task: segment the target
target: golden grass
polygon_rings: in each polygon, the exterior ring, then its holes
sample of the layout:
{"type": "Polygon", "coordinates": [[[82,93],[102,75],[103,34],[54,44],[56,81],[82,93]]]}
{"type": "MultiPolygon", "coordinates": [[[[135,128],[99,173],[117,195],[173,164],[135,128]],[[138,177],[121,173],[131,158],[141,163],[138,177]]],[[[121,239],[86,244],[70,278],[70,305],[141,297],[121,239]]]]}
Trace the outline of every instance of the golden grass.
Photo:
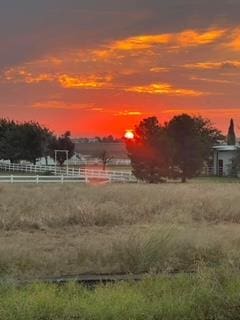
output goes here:
{"type": "Polygon", "coordinates": [[[88,273],[133,272],[192,271],[197,268],[199,263],[205,263],[211,266],[229,264],[237,268],[240,263],[240,256],[238,249],[240,242],[240,184],[195,183],[183,184],[145,185],[112,185],[97,187],[81,185],[5,185],[0,188],[0,274],[13,277],[39,277],[69,274],[88,273]]]}

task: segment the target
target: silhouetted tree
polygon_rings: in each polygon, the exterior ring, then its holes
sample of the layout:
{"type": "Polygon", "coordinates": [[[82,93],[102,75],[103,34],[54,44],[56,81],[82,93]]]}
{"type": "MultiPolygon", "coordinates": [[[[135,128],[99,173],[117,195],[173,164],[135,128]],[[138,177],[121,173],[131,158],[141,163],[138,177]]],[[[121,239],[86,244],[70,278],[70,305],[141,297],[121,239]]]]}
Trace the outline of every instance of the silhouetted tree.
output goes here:
{"type": "Polygon", "coordinates": [[[121,140],[116,138],[111,135],[107,135],[109,136],[103,137],[96,136],[95,138],[97,142],[110,143],[117,143],[121,142],[121,140]]]}
{"type": "Polygon", "coordinates": [[[22,153],[20,157],[23,161],[24,160],[31,162],[35,165],[37,159],[42,157],[44,153],[43,146],[43,142],[45,138],[45,130],[38,123],[32,122],[27,122],[20,125],[19,126],[19,136],[22,153]]]}
{"type": "Polygon", "coordinates": [[[230,121],[230,124],[227,137],[227,144],[230,145],[236,145],[236,137],[234,127],[234,122],[232,118],[230,121]]]}
{"type": "Polygon", "coordinates": [[[103,150],[97,154],[97,158],[99,158],[101,160],[102,164],[102,169],[105,170],[106,170],[106,168],[107,164],[114,158],[105,150],[103,150]]]}
{"type": "Polygon", "coordinates": [[[11,162],[15,162],[20,161],[23,153],[23,149],[21,141],[21,133],[20,126],[15,123],[14,121],[10,121],[6,119],[1,119],[0,122],[0,158],[4,160],[10,160],[11,162]]]}
{"type": "Polygon", "coordinates": [[[205,119],[201,117],[192,117],[186,114],[183,114],[175,117],[167,124],[167,132],[169,139],[170,137],[172,147],[170,156],[173,164],[173,168],[175,168],[175,172],[182,180],[182,182],[186,182],[186,179],[198,175],[202,169],[204,161],[208,160],[212,150],[212,146],[216,143],[218,139],[222,138],[220,131],[215,128],[208,119],[205,119]]]}
{"type": "Polygon", "coordinates": [[[209,159],[212,151],[212,147],[218,140],[223,138],[219,130],[216,129],[209,120],[201,117],[192,117],[186,114],[174,117],[171,121],[163,126],[160,125],[156,117],[151,117],[140,122],[135,131],[135,138],[131,140],[126,140],[126,144],[128,152],[133,168],[133,172],[137,178],[152,183],[163,181],[165,177],[175,178],[180,177],[184,183],[187,179],[199,174],[203,167],[203,163],[209,159]]]}
{"type": "Polygon", "coordinates": [[[46,128],[41,126],[36,122],[30,122],[18,123],[4,119],[0,119],[0,158],[5,160],[9,160],[12,162],[17,162],[21,160],[29,161],[35,164],[37,159],[43,157],[47,151],[50,138],[54,135],[46,128]]]}
{"type": "Polygon", "coordinates": [[[102,138],[102,142],[109,143],[114,143],[115,141],[114,137],[112,135],[108,135],[110,136],[104,137],[102,138]]]}
{"type": "Polygon", "coordinates": [[[42,155],[45,159],[46,165],[48,165],[48,158],[51,154],[51,144],[52,146],[55,142],[56,140],[56,136],[53,133],[53,132],[46,128],[43,128],[42,137],[42,155]]]}
{"type": "Polygon", "coordinates": [[[163,177],[166,177],[168,174],[169,163],[168,138],[166,134],[166,129],[160,125],[156,117],[150,117],[140,122],[140,123],[135,129],[135,138],[131,140],[126,140],[126,145],[128,152],[129,157],[131,161],[133,169],[133,174],[139,179],[150,183],[154,183],[163,182],[163,177]]]}
{"type": "MultiPolygon", "coordinates": [[[[54,160],[55,158],[55,150],[69,151],[68,152],[68,156],[69,160],[74,154],[75,144],[72,142],[71,137],[71,133],[68,131],[63,134],[63,135],[59,137],[54,141],[50,144],[50,155],[54,160]]],[[[66,160],[67,158],[66,153],[64,152],[58,152],[57,155],[57,159],[58,163],[62,166],[66,160]]]]}

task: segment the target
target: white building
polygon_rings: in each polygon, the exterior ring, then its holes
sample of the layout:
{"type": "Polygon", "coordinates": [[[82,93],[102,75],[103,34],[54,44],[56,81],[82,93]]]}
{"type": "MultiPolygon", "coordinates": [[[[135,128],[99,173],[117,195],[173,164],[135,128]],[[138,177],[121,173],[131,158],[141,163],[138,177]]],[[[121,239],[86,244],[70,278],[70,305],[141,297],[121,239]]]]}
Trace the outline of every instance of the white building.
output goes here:
{"type": "Polygon", "coordinates": [[[224,145],[213,146],[214,151],[213,162],[212,174],[216,175],[217,176],[230,176],[232,172],[232,163],[234,158],[236,157],[237,153],[240,149],[240,145],[228,145],[222,144],[224,145]]]}

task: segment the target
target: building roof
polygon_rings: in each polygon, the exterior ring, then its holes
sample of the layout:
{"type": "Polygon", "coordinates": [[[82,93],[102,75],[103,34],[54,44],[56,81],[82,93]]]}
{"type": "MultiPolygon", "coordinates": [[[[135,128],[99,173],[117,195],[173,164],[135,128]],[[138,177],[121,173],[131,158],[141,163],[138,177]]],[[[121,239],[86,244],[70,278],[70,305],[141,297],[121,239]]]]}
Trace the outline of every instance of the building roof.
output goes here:
{"type": "Polygon", "coordinates": [[[102,142],[86,143],[77,143],[79,142],[75,143],[75,151],[83,155],[87,155],[89,156],[96,157],[96,155],[104,151],[105,151],[112,157],[116,159],[128,159],[128,156],[126,148],[124,143],[106,143],[102,142]]]}
{"type": "Polygon", "coordinates": [[[226,151],[224,152],[231,151],[235,151],[240,149],[240,146],[238,145],[216,145],[218,146],[214,146],[213,149],[215,149],[217,151],[226,151]]]}

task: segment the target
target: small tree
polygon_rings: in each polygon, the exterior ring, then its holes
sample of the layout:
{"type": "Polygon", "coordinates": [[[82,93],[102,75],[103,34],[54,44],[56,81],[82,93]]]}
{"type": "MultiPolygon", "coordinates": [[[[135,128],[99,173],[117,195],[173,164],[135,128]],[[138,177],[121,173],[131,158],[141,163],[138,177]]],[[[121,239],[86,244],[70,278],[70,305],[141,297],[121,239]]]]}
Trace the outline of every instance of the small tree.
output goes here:
{"type": "Polygon", "coordinates": [[[57,140],[55,135],[49,129],[45,128],[43,128],[42,137],[42,156],[45,158],[45,162],[47,166],[48,164],[48,157],[51,156],[51,145],[52,145],[57,142],[55,141],[57,140]]]}
{"type": "Polygon", "coordinates": [[[98,153],[97,157],[101,160],[102,164],[102,168],[105,172],[107,164],[114,158],[105,150],[104,150],[102,151],[99,153],[98,153]]]}
{"type": "Polygon", "coordinates": [[[129,157],[131,161],[133,169],[133,174],[139,179],[151,183],[156,183],[163,182],[168,173],[169,160],[168,155],[169,154],[168,149],[169,146],[167,137],[165,127],[161,127],[156,117],[150,117],[140,122],[140,123],[135,129],[135,138],[131,140],[125,139],[129,157]]]}
{"type": "MultiPolygon", "coordinates": [[[[60,150],[64,151],[64,150],[68,151],[68,156],[69,160],[74,154],[75,145],[72,141],[70,137],[71,137],[71,133],[68,131],[61,136],[57,139],[51,143],[49,150],[50,150],[50,155],[54,160],[55,158],[55,150],[60,150]]],[[[58,152],[60,153],[57,153],[57,160],[61,167],[63,165],[67,158],[66,153],[62,152],[58,152]]]]}
{"type": "Polygon", "coordinates": [[[230,124],[227,137],[227,144],[230,145],[236,145],[236,137],[234,127],[234,122],[232,118],[230,121],[230,124]]]}

